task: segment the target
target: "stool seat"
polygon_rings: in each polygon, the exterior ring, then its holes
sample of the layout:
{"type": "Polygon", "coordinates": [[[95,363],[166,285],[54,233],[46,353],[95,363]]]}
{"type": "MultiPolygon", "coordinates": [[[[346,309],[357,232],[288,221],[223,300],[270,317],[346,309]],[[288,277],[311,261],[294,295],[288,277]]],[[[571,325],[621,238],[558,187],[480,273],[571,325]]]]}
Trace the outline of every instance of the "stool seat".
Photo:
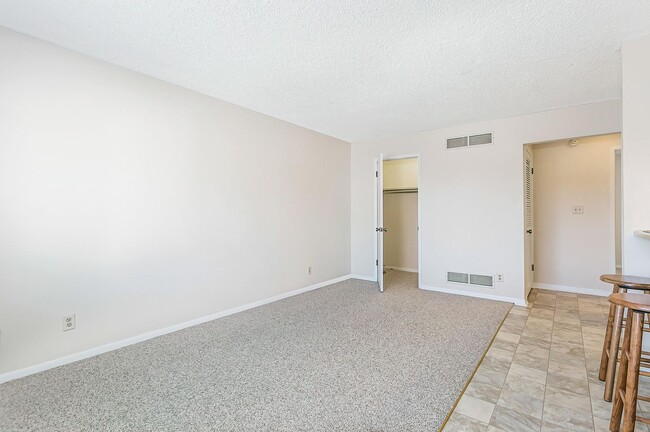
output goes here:
{"type": "Polygon", "coordinates": [[[610,274],[600,275],[600,280],[604,282],[619,286],[621,288],[640,290],[650,290],[650,278],[646,277],[624,275],[610,274]]]}
{"type": "Polygon", "coordinates": [[[650,313],[650,295],[643,294],[625,293],[618,293],[612,294],[607,299],[612,303],[622,306],[631,310],[642,311],[640,312],[650,313]]]}

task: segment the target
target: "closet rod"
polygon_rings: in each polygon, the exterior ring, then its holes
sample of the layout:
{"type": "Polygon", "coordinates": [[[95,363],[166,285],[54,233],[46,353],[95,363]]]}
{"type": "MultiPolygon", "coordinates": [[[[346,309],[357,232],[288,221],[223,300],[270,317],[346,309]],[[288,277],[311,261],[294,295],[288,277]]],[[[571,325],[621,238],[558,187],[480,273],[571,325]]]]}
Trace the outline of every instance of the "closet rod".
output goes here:
{"type": "Polygon", "coordinates": [[[382,192],[389,194],[408,193],[418,193],[418,189],[416,188],[414,189],[386,189],[382,192]]]}

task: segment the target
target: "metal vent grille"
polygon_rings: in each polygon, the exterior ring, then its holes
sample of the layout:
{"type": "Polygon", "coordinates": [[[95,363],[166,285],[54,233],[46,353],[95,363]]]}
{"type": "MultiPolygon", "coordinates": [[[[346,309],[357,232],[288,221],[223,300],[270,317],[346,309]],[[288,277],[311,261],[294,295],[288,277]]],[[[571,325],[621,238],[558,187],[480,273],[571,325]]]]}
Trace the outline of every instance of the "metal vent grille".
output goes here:
{"type": "Polygon", "coordinates": [[[487,133],[485,134],[475,135],[469,136],[469,146],[482,145],[487,144],[491,144],[492,142],[492,133],[487,133]]]}
{"type": "Polygon", "coordinates": [[[467,284],[469,280],[469,275],[464,273],[447,272],[447,281],[451,282],[467,284]]]}
{"type": "Polygon", "coordinates": [[[492,276],[471,274],[470,277],[470,284],[483,286],[487,286],[492,287],[493,285],[493,278],[492,276]]]}
{"type": "Polygon", "coordinates": [[[452,149],[466,147],[468,146],[468,137],[457,137],[459,138],[455,138],[447,139],[447,149],[452,149]]]}
{"type": "Polygon", "coordinates": [[[472,146],[476,146],[489,144],[493,143],[493,133],[484,133],[473,135],[460,137],[450,138],[446,140],[446,148],[449,149],[467,148],[472,146]]]}

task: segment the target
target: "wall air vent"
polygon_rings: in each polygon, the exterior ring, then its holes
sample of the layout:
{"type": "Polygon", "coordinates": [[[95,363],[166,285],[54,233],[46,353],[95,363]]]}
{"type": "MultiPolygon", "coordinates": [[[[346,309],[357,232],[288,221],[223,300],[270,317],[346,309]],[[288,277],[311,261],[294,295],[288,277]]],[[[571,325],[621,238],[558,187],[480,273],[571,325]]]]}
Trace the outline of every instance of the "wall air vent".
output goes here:
{"type": "Polygon", "coordinates": [[[450,282],[467,284],[469,281],[469,275],[465,273],[461,273],[449,272],[447,274],[447,281],[450,282]]]}
{"type": "Polygon", "coordinates": [[[493,133],[485,133],[483,134],[471,135],[467,136],[451,138],[447,139],[446,144],[446,149],[451,149],[468,148],[468,147],[484,145],[493,143],[493,133]]]}
{"type": "Polygon", "coordinates": [[[493,278],[492,276],[471,274],[470,277],[470,281],[469,283],[473,285],[478,285],[482,286],[493,287],[493,278]]]}
{"type": "Polygon", "coordinates": [[[486,134],[475,135],[469,136],[469,146],[483,145],[492,143],[492,133],[484,133],[486,134]]]}
{"type": "Polygon", "coordinates": [[[447,139],[447,149],[454,149],[458,148],[467,147],[468,145],[468,137],[459,137],[457,138],[453,138],[447,139]]]}

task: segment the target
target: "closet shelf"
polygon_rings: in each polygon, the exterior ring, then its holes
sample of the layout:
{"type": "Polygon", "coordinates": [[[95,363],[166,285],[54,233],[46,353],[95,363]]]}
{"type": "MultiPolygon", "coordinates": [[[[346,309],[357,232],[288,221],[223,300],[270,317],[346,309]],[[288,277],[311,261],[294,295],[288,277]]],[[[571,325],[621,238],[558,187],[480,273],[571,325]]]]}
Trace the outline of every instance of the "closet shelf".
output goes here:
{"type": "Polygon", "coordinates": [[[417,188],[405,188],[401,189],[384,189],[383,192],[388,194],[407,193],[415,193],[419,192],[417,188]]]}

